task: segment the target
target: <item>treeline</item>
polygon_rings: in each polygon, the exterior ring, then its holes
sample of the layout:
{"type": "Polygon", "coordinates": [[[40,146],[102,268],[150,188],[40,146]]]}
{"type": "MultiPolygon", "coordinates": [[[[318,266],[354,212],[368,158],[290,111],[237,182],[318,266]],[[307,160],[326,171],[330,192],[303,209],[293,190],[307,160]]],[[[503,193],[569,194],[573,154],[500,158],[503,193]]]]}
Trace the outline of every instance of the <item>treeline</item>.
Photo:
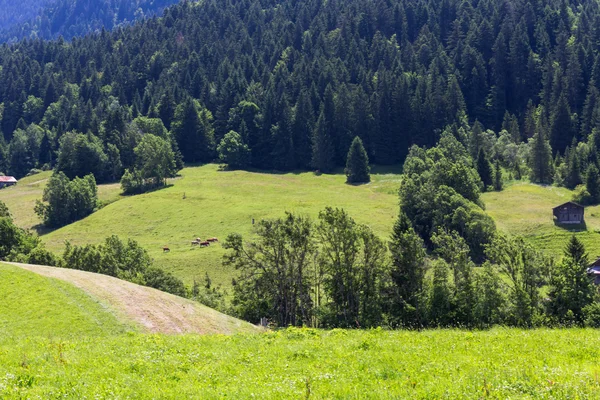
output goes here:
{"type": "Polygon", "coordinates": [[[305,217],[289,214],[283,218],[259,222],[256,232],[257,239],[246,244],[239,235],[231,235],[224,246],[229,250],[224,264],[235,266],[240,273],[234,282],[233,314],[255,323],[265,316],[278,327],[293,326],[360,328],[380,326],[418,329],[432,327],[486,328],[498,324],[525,327],[548,326],[585,326],[600,327],[600,298],[591,278],[587,274],[589,260],[582,243],[574,235],[566,246],[563,259],[557,264],[520,239],[497,234],[486,247],[485,253],[488,261],[479,266],[472,261],[467,243],[457,232],[439,229],[431,236],[432,252],[428,254],[425,243],[415,231],[405,214],[400,215],[389,241],[380,240],[368,227],[358,224],[343,210],[328,208],[321,212],[316,223],[305,217]],[[544,286],[548,288],[547,295],[542,295],[544,286]]]}
{"type": "MultiPolygon", "coordinates": [[[[305,217],[289,214],[284,218],[259,222],[255,240],[245,243],[240,235],[231,235],[224,246],[229,250],[224,262],[240,271],[234,282],[233,310],[236,315],[254,322],[265,316],[278,326],[366,327],[381,326],[414,328],[439,327],[487,327],[498,324],[525,327],[571,325],[600,326],[600,296],[587,272],[589,260],[582,243],[573,237],[566,247],[563,259],[558,264],[518,238],[507,237],[497,232],[493,220],[484,213],[480,193],[485,187],[467,148],[449,131],[445,131],[437,146],[427,150],[413,146],[404,164],[405,173],[400,190],[400,214],[388,241],[381,240],[368,226],[358,224],[343,210],[328,208],[322,211],[317,222],[305,217]]],[[[482,149],[471,148],[474,153],[481,153],[482,149]]],[[[473,133],[468,142],[475,143],[473,133]]]]}
{"type": "Polygon", "coordinates": [[[3,9],[0,13],[0,42],[13,41],[29,38],[33,39],[37,38],[47,40],[61,37],[67,40],[105,29],[111,30],[119,26],[130,22],[159,14],[167,7],[178,2],[177,0],[35,0],[27,0],[19,2],[10,1],[3,5],[3,9]]]}
{"type": "MultiPolygon", "coordinates": [[[[325,173],[344,165],[352,139],[360,136],[372,164],[402,163],[411,145],[433,147],[447,127],[464,139],[475,129],[483,144],[500,141],[506,152],[494,159],[489,152],[485,155],[498,171],[516,159],[520,147],[538,135],[543,152],[550,146],[550,159],[564,159],[566,150],[586,140],[598,128],[600,73],[600,6],[597,2],[458,0],[291,1],[249,0],[234,2],[212,0],[196,3],[186,2],[166,9],[164,17],[147,20],[134,26],[74,39],[72,43],[29,40],[0,48],[0,102],[3,107],[1,126],[7,146],[2,145],[3,171],[25,171],[11,152],[24,147],[34,168],[46,164],[52,151],[56,152],[65,133],[94,134],[102,144],[104,152],[115,157],[118,149],[122,167],[131,166],[128,126],[137,117],[159,118],[174,138],[186,163],[214,161],[218,145],[241,144],[234,163],[262,169],[317,169],[325,173]],[[40,152],[30,138],[30,123],[43,129],[49,151],[40,152]]],[[[509,165],[517,176],[522,165],[509,165]]],[[[549,180],[542,169],[540,181],[549,180]]]]}

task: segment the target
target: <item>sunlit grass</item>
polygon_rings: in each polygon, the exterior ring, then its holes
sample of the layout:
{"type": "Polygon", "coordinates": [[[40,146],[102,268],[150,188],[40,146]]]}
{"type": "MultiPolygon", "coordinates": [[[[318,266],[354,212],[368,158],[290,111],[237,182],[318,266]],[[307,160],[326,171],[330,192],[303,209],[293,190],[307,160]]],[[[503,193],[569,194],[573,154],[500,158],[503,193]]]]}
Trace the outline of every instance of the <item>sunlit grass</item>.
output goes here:
{"type": "Polygon", "coordinates": [[[560,188],[553,186],[545,186],[522,182],[518,182],[506,187],[503,191],[485,193],[482,197],[486,205],[486,211],[495,221],[500,230],[515,235],[522,235],[537,248],[551,255],[560,256],[570,236],[574,234],[585,244],[590,256],[600,256],[600,206],[586,207],[585,212],[586,227],[572,228],[554,225],[552,208],[571,200],[573,196],[573,192],[564,188],[560,188]]]}
{"type": "Polygon", "coordinates": [[[336,398],[408,399],[551,398],[559,399],[596,398],[600,395],[597,336],[596,330],[524,330],[499,328],[482,332],[439,330],[421,332],[355,331],[319,331],[294,329],[258,335],[214,336],[167,336],[134,334],[100,339],[83,338],[53,342],[43,338],[23,341],[0,339],[0,398],[108,398],[281,399],[336,398]]]}
{"type": "Polygon", "coordinates": [[[16,267],[0,264],[0,338],[45,337],[101,336],[116,334],[133,328],[119,321],[112,310],[80,290],[64,282],[54,279],[43,277],[16,267]]]}
{"type": "Polygon", "coordinates": [[[206,248],[192,247],[191,241],[197,237],[203,238],[218,237],[222,242],[230,233],[239,233],[248,238],[252,232],[252,220],[282,217],[287,210],[316,218],[321,210],[328,206],[345,208],[358,222],[368,224],[383,238],[389,237],[398,208],[399,175],[391,170],[373,174],[373,182],[367,185],[353,186],[345,184],[345,175],[316,175],[312,173],[269,174],[240,171],[221,171],[217,165],[208,165],[200,167],[185,168],[170,187],[140,196],[127,197],[107,206],[84,220],[50,233],[42,238],[51,250],[61,252],[66,239],[75,244],[96,243],[113,234],[136,240],[149,251],[158,266],[174,273],[188,284],[204,278],[205,272],[209,273],[214,282],[229,286],[234,272],[222,267],[223,249],[220,244],[206,248]],[[163,254],[163,246],[168,246],[171,251],[163,254]]]}

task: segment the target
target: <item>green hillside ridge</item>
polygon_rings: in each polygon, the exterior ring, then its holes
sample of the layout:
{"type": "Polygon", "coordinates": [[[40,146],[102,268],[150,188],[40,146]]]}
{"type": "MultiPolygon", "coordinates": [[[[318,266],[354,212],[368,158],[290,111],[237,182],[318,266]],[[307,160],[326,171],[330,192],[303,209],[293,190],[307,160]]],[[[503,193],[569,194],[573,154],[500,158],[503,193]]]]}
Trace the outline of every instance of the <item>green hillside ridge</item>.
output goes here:
{"type": "Polygon", "coordinates": [[[133,326],[129,326],[119,321],[113,310],[105,307],[97,300],[93,298],[82,290],[60,280],[47,278],[14,266],[0,264],[0,338],[37,336],[55,338],[59,337],[100,336],[109,336],[133,329],[133,326]]]}
{"type": "Polygon", "coordinates": [[[256,333],[261,331],[256,326],[213,310],[196,302],[109,276],[71,269],[11,263],[0,265],[0,293],[7,295],[0,298],[0,337],[38,336],[49,337],[77,337],[106,336],[132,331],[143,333],[184,334],[217,334],[256,333]]]}
{"type": "MultiPolygon", "coordinates": [[[[126,197],[102,209],[85,219],[43,236],[43,240],[51,251],[61,252],[67,239],[74,244],[98,243],[113,234],[138,241],[155,260],[155,264],[173,273],[190,285],[194,280],[201,281],[207,271],[214,282],[229,286],[233,272],[221,266],[224,251],[221,244],[216,244],[204,249],[190,244],[197,236],[203,239],[217,237],[222,243],[230,233],[239,233],[249,239],[252,232],[252,220],[281,217],[287,210],[317,218],[318,212],[327,206],[342,207],[359,222],[367,224],[381,237],[388,237],[398,210],[398,199],[399,175],[375,170],[372,175],[372,184],[357,186],[346,185],[344,175],[326,175],[316,176],[312,173],[269,174],[240,171],[221,171],[217,165],[210,164],[205,166],[187,168],[181,171],[181,178],[174,181],[171,187],[143,195],[126,197]],[[163,246],[168,246],[171,251],[163,254],[163,246]]],[[[0,201],[4,197],[0,190],[0,201]]]]}

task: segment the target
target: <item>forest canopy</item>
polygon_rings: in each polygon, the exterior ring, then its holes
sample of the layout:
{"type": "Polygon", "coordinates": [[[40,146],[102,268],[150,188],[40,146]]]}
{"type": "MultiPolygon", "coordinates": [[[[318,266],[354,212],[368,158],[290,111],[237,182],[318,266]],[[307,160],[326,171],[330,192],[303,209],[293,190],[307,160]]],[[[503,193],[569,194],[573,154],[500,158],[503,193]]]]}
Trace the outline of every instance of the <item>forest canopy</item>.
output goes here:
{"type": "Polygon", "coordinates": [[[501,152],[485,147],[490,162],[519,170],[548,171],[556,182],[572,187],[582,183],[584,177],[569,169],[568,161],[585,171],[595,159],[595,142],[584,149],[577,146],[597,130],[600,119],[600,4],[592,2],[492,0],[288,1],[247,0],[238,2],[210,0],[197,3],[186,2],[167,8],[163,17],[149,19],[133,26],[73,39],[72,43],[29,40],[0,47],[0,92],[1,128],[6,143],[0,146],[0,170],[18,169],[10,165],[10,144],[16,136],[22,145],[13,147],[32,154],[28,166],[39,168],[46,159],[55,160],[63,134],[70,132],[98,136],[107,155],[111,144],[113,157],[119,152],[122,172],[133,167],[133,151],[141,138],[131,135],[130,122],[139,117],[159,118],[173,136],[186,162],[207,162],[217,158],[217,147],[229,131],[237,132],[250,153],[246,156],[253,168],[285,170],[315,168],[325,172],[344,165],[352,139],[360,137],[372,164],[402,163],[412,145],[433,147],[448,128],[474,157],[492,140],[503,146],[501,152]],[[538,132],[541,152],[537,160],[524,159],[522,148],[538,132]],[[30,132],[33,149],[24,149],[24,133],[30,132]],[[39,149],[40,137],[46,137],[43,156],[39,149]],[[547,155],[545,141],[552,151],[547,155]]]}

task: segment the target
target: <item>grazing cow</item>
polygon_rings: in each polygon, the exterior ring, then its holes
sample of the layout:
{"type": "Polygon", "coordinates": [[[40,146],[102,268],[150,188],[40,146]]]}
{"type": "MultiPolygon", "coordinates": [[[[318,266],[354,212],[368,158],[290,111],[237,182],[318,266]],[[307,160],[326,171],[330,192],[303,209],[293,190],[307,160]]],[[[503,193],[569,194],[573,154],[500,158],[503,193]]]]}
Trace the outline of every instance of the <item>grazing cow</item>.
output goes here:
{"type": "Polygon", "coordinates": [[[214,237],[213,238],[207,239],[207,241],[213,243],[218,242],[218,238],[214,237]]]}
{"type": "Polygon", "coordinates": [[[191,242],[192,247],[193,246],[202,244],[201,243],[201,241],[199,240],[195,240],[191,242]]]}
{"type": "Polygon", "coordinates": [[[208,241],[203,241],[205,242],[201,242],[199,243],[201,247],[208,247],[210,246],[210,242],[208,241]]]}
{"type": "Polygon", "coordinates": [[[167,253],[170,252],[170,248],[166,246],[163,247],[163,252],[167,253]]]}

